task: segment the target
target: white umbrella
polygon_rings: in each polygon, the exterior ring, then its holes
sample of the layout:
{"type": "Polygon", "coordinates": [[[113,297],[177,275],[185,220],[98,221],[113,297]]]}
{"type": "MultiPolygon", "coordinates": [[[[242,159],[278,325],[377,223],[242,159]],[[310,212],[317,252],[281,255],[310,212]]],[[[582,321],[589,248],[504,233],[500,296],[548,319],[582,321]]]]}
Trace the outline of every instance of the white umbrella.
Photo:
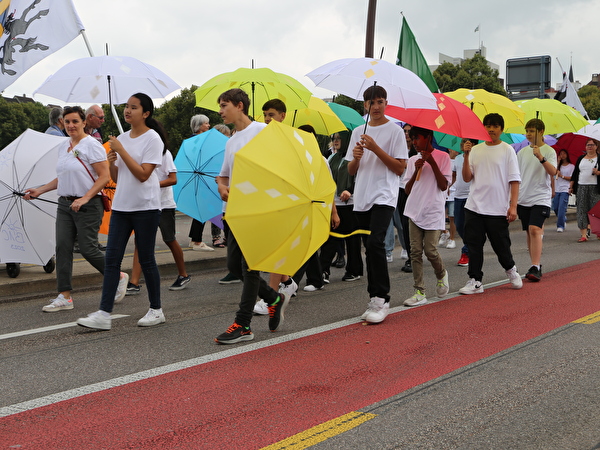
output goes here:
{"type": "Polygon", "coordinates": [[[579,130],[575,133],[573,134],[580,135],[600,141],[600,124],[596,124],[594,125],[589,125],[585,126],[579,130]]]}
{"type": "Polygon", "coordinates": [[[181,87],[160,70],[135,58],[123,56],[100,56],[96,57],[88,57],[75,60],[65,65],[54,74],[48,77],[44,83],[34,91],[34,95],[41,94],[56,98],[69,103],[105,103],[110,105],[116,121],[120,129],[120,124],[112,105],[126,103],[131,95],[138,92],[142,92],[154,99],[163,98],[181,87]]]}
{"type": "Polygon", "coordinates": [[[437,101],[425,84],[416,74],[405,68],[380,59],[366,58],[345,58],[328,63],[314,70],[306,75],[318,86],[346,95],[356,100],[363,100],[363,92],[375,83],[386,89],[388,104],[405,108],[437,109],[437,101]]]}
{"type": "Polygon", "coordinates": [[[27,263],[41,265],[46,265],[55,253],[55,221],[57,205],[57,195],[55,190],[44,194],[38,198],[27,201],[23,199],[24,191],[28,188],[39,187],[57,177],[55,169],[58,156],[58,146],[65,142],[68,138],[41,133],[28,129],[0,152],[0,263],[27,263]]]}

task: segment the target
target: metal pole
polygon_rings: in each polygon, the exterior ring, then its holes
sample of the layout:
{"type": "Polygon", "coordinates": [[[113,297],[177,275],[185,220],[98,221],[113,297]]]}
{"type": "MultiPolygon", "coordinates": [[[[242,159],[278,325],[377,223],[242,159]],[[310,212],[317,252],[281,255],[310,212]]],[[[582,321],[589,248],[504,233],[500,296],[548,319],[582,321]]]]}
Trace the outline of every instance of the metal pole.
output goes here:
{"type": "Polygon", "coordinates": [[[369,0],[368,7],[367,19],[366,30],[365,53],[365,57],[372,58],[374,57],[374,38],[375,26],[376,12],[377,0],[369,0]]]}
{"type": "Polygon", "coordinates": [[[81,30],[80,33],[81,34],[83,38],[89,53],[92,58],[94,56],[93,52],[86,35],[85,30],[81,30]]]}

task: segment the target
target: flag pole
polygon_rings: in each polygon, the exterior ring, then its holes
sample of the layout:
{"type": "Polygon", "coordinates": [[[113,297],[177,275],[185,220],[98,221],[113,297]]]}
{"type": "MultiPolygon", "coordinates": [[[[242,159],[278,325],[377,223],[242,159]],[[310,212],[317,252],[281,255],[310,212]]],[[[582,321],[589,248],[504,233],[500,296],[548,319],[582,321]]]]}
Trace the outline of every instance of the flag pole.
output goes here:
{"type": "Polygon", "coordinates": [[[82,37],[84,40],[86,46],[89,53],[90,57],[94,57],[94,55],[91,47],[84,29],[79,31],[82,37]]]}

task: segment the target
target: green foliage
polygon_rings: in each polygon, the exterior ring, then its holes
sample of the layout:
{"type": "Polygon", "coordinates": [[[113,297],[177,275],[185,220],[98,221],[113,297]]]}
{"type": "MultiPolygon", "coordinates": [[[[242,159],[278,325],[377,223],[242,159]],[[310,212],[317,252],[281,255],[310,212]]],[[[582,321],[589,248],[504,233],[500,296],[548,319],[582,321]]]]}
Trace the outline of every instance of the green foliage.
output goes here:
{"type": "Polygon", "coordinates": [[[9,144],[28,128],[30,128],[36,131],[43,132],[48,128],[48,108],[40,103],[12,103],[7,102],[2,98],[0,98],[0,149],[5,147],[9,144]]]}
{"type": "Polygon", "coordinates": [[[597,120],[600,116],[600,90],[596,86],[588,85],[582,87],[578,92],[578,94],[586,111],[587,111],[589,118],[593,120],[597,120]]]}
{"type": "Polygon", "coordinates": [[[484,89],[489,92],[495,93],[506,96],[506,92],[499,82],[498,78],[499,74],[498,70],[492,69],[487,65],[487,61],[482,55],[476,55],[472,58],[464,61],[458,65],[447,62],[440,65],[433,73],[435,79],[442,92],[449,92],[460,88],[473,89],[484,89]]]}
{"type": "MultiPolygon", "coordinates": [[[[102,107],[105,116],[105,120],[101,127],[103,139],[105,142],[109,140],[109,136],[118,136],[120,133],[116,124],[116,122],[112,113],[110,110],[109,105],[105,104],[102,107]]],[[[115,109],[119,118],[119,120],[124,131],[128,131],[131,127],[125,122],[123,117],[124,105],[116,105],[115,109]]]]}

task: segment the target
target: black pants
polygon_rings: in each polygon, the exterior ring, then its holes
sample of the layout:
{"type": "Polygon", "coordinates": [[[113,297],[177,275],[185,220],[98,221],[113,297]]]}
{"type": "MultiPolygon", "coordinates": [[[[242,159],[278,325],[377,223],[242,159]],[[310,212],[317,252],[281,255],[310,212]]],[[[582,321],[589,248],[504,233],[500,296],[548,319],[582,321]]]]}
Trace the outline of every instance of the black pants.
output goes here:
{"type": "Polygon", "coordinates": [[[404,214],[405,207],[408,196],[403,188],[400,188],[398,200],[397,207],[400,217],[405,245],[405,249],[407,252],[408,257],[408,261],[411,261],[410,252],[411,254],[409,231],[409,219],[404,214]]]}
{"type": "Polygon", "coordinates": [[[366,253],[366,260],[368,283],[367,289],[370,297],[377,297],[382,298],[389,303],[390,280],[389,278],[388,265],[385,252],[385,237],[394,211],[394,207],[383,205],[374,205],[369,211],[361,212],[355,212],[360,229],[370,230],[371,234],[367,236],[365,241],[366,253]]]}
{"type": "MultiPolygon", "coordinates": [[[[322,245],[320,261],[323,271],[330,274],[330,268],[331,262],[335,254],[339,253],[338,246],[345,243],[347,256],[345,272],[355,276],[363,276],[363,264],[361,252],[361,239],[360,235],[354,235],[343,239],[330,236],[328,240],[322,245]]],[[[349,234],[358,229],[358,222],[356,216],[352,210],[353,206],[338,206],[337,211],[340,218],[340,224],[338,228],[331,231],[344,235],[349,234]]]]}
{"type": "Polygon", "coordinates": [[[506,270],[510,270],[515,264],[511,251],[511,243],[509,231],[509,223],[505,216],[493,216],[477,214],[465,208],[464,211],[465,215],[464,240],[468,248],[469,260],[468,273],[469,277],[482,282],[483,274],[482,270],[484,258],[484,246],[487,236],[501,266],[506,270]]]}

